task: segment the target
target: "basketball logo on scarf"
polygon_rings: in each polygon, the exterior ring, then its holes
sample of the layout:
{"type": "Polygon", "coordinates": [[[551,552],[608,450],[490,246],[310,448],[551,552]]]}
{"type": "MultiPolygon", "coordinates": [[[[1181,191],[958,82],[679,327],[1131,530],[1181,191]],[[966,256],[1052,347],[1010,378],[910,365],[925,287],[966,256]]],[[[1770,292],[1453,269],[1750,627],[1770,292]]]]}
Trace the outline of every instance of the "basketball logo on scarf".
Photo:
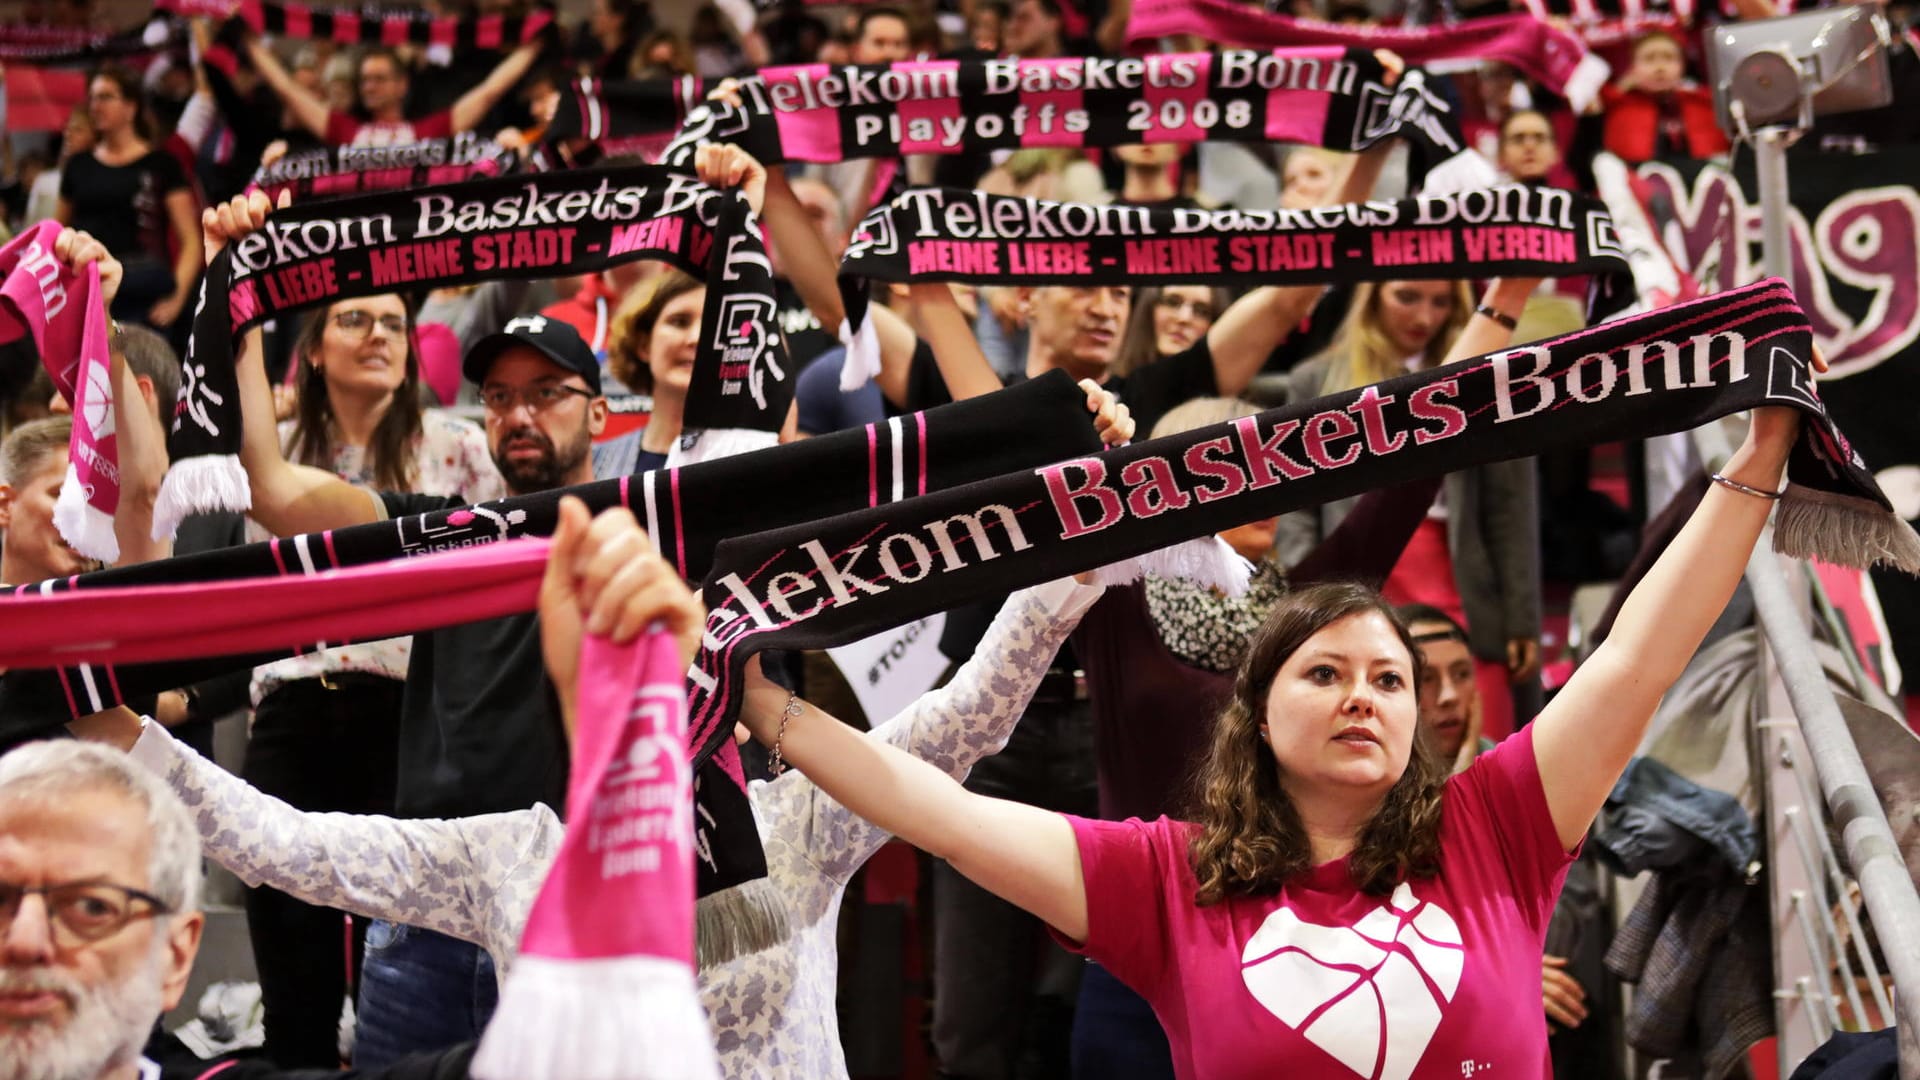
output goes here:
{"type": "Polygon", "coordinates": [[[735,190],[721,199],[716,234],[723,245],[721,257],[710,260],[701,333],[702,344],[688,388],[683,416],[684,433],[668,459],[671,466],[714,460],[772,445],[785,421],[793,389],[778,326],[772,267],[766,252],[759,219],[743,191],[735,190]]]}
{"type": "Polygon", "coordinates": [[[1356,112],[1356,128],[1352,144],[1358,149],[1363,149],[1410,127],[1423,133],[1427,141],[1450,155],[1463,149],[1462,142],[1445,121],[1451,114],[1448,103],[1428,89],[1426,73],[1416,70],[1405,71],[1392,87],[1371,80],[1362,86],[1356,112]]]}

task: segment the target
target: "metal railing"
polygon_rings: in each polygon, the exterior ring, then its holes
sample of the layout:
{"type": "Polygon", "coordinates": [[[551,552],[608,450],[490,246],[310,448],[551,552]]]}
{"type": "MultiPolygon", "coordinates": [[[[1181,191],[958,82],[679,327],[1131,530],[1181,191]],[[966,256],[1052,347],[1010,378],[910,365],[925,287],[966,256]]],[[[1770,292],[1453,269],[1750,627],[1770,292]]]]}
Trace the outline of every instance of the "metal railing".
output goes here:
{"type": "MultiPolygon", "coordinates": [[[[1836,1030],[1862,1030],[1874,1015],[1898,1026],[1901,1080],[1920,1080],[1920,898],[1816,650],[1805,613],[1792,593],[1781,557],[1773,552],[1769,527],[1751,555],[1746,572],[1773,682],[1791,708],[1792,721],[1765,719],[1759,724],[1770,800],[1781,804],[1768,810],[1771,869],[1776,885],[1774,977],[1782,1076],[1836,1030]],[[1867,936],[1869,924],[1877,937],[1895,988],[1890,1000],[1867,936]],[[1833,823],[1858,889],[1856,897],[1825,825],[1833,823]],[[1790,783],[1774,771],[1775,764],[1792,777],[1790,783]],[[1797,1038],[1802,1023],[1812,1043],[1797,1038]],[[1787,850],[1794,852],[1798,865],[1787,865],[1787,850]]],[[[1701,458],[1715,469],[1729,456],[1725,437],[1715,425],[1694,432],[1701,458]]],[[[1865,676],[1849,661],[1856,681],[1865,676]]]]}

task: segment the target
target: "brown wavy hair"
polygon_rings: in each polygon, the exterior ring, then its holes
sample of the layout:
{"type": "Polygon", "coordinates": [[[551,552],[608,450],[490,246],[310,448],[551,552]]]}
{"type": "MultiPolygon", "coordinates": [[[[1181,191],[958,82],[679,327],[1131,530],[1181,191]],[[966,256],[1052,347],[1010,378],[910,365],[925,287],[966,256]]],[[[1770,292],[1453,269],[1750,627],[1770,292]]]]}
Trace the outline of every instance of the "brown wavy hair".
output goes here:
{"type": "MultiPolygon", "coordinates": [[[[1412,662],[1410,689],[1419,685],[1421,655],[1394,609],[1373,589],[1357,583],[1324,583],[1296,590],[1279,603],[1253,637],[1236,676],[1231,700],[1217,722],[1210,751],[1195,777],[1193,818],[1199,826],[1188,851],[1198,885],[1196,903],[1205,906],[1233,896],[1270,895],[1288,879],[1312,868],[1311,845],[1299,812],[1280,783],[1280,767],[1261,731],[1269,691],[1281,666],[1317,632],[1344,618],[1378,612],[1394,627],[1412,662]]],[[[1417,737],[1405,771],[1361,830],[1350,858],[1350,874],[1365,893],[1387,896],[1401,882],[1435,875],[1439,866],[1439,827],[1447,769],[1417,737]]]]}
{"type": "Polygon", "coordinates": [[[651,335],[666,306],[679,296],[707,286],[704,281],[676,269],[668,269],[629,291],[610,321],[606,348],[608,370],[622,383],[636,393],[652,393],[652,376],[647,357],[651,335]]]}
{"type": "MultiPolygon", "coordinates": [[[[404,299],[407,324],[404,378],[365,446],[365,460],[379,489],[412,492],[417,473],[416,444],[423,431],[423,410],[420,400],[420,365],[414,323],[414,305],[404,299]]],[[[298,463],[331,470],[335,444],[332,408],[322,368],[312,362],[321,349],[324,332],[338,303],[313,311],[304,321],[294,347],[296,406],[288,456],[298,463]]]]}

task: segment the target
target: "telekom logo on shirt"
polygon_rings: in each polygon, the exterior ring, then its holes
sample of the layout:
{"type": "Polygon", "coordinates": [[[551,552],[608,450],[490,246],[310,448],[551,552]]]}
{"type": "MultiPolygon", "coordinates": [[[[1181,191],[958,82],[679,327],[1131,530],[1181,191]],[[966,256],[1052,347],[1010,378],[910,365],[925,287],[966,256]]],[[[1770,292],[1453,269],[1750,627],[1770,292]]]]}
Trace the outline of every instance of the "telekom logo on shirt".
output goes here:
{"type": "Polygon", "coordinates": [[[1417,899],[1403,882],[1386,902],[1349,927],[1320,925],[1303,921],[1286,906],[1272,912],[1242,950],[1242,978],[1260,1005],[1367,1080],[1406,1080],[1420,1060],[1461,980],[1465,955],[1461,934],[1453,918],[1434,903],[1417,899]]]}

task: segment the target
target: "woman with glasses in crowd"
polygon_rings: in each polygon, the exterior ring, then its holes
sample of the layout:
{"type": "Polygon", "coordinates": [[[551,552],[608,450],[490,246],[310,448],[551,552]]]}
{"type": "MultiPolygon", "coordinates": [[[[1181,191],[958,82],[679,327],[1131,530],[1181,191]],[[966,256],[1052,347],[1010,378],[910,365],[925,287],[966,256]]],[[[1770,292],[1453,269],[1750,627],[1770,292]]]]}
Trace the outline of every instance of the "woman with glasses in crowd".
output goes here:
{"type": "Polygon", "coordinates": [[[1185,352],[1206,335],[1215,320],[1232,302],[1232,293],[1225,288],[1200,285],[1169,285],[1141,289],[1137,292],[1123,338],[1121,350],[1110,370],[1113,375],[1123,376],[1160,359],[1185,352]]]}
{"type": "MultiPolygon", "coordinates": [[[[421,368],[409,306],[401,296],[390,294],[339,301],[308,316],[294,345],[294,414],[279,427],[283,452],[290,461],[325,469],[378,490],[460,495],[472,503],[503,496],[506,490],[479,426],[421,405],[421,368]]],[[[324,650],[257,668],[250,691],[255,713],[242,773],[255,786],[305,810],[374,813],[393,811],[402,691],[412,639],[396,638],[324,650]]],[[[268,1052],[281,1067],[338,1067],[338,1028],[349,971],[358,971],[366,924],[356,919],[351,956],[343,948],[343,914],[297,901],[272,889],[254,888],[247,893],[248,922],[262,987],[268,1052]]],[[[267,539],[266,530],[250,522],[251,539],[267,539]]]]}

